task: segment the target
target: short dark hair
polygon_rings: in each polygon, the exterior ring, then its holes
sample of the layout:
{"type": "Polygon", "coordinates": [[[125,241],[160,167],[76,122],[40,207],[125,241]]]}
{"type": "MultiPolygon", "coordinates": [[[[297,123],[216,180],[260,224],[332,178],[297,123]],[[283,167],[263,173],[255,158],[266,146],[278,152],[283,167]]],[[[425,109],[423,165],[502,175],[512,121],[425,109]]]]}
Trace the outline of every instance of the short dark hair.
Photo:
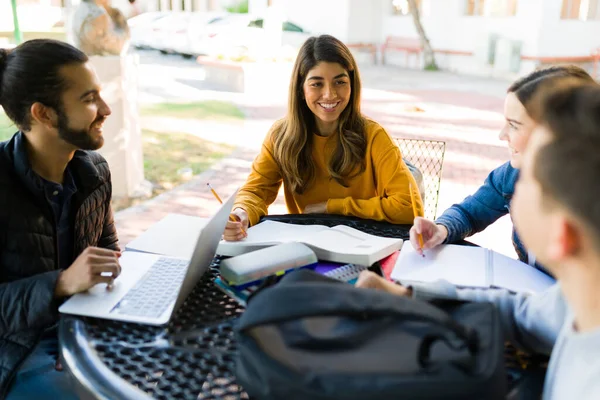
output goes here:
{"type": "Polygon", "coordinates": [[[571,78],[578,79],[585,82],[593,83],[594,79],[583,69],[575,65],[562,65],[549,67],[537,70],[517,80],[508,88],[507,93],[514,93],[518,99],[525,107],[529,115],[531,111],[526,107],[540,87],[547,79],[564,78],[571,78]]]}
{"type": "Polygon", "coordinates": [[[59,72],[60,68],[68,65],[87,62],[88,58],[83,52],[64,42],[47,39],[35,39],[23,43],[12,50],[0,49],[0,103],[7,115],[21,130],[26,131],[31,129],[30,107],[37,102],[59,110],[62,105],[60,96],[67,88],[67,82],[59,72]]]}
{"type": "Polygon", "coordinates": [[[532,117],[549,131],[553,138],[551,142],[541,148],[535,157],[533,175],[540,184],[545,195],[553,202],[559,203],[581,219],[591,232],[600,249],[600,85],[586,83],[579,80],[566,79],[551,86],[547,85],[535,96],[530,105],[533,112],[532,117]]]}

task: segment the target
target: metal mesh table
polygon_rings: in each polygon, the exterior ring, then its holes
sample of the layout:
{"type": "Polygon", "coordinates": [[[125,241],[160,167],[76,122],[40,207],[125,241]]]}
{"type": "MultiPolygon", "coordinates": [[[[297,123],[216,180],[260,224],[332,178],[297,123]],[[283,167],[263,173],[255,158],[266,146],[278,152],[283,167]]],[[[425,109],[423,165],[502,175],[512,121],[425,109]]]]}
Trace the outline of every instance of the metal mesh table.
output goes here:
{"type": "MultiPolygon", "coordinates": [[[[159,399],[234,399],[247,398],[240,387],[235,383],[234,368],[236,347],[233,337],[233,325],[235,318],[243,312],[243,307],[219,290],[212,282],[218,273],[218,257],[209,271],[202,279],[166,327],[158,327],[89,318],[64,318],[61,322],[60,337],[64,352],[78,353],[75,368],[93,372],[93,375],[101,375],[109,370],[107,381],[101,384],[87,383],[86,394],[96,397],[101,390],[98,386],[114,386],[106,398],[127,398],[121,378],[151,397],[159,399]],[[78,336],[84,340],[75,340],[78,336]]],[[[66,364],[78,380],[83,380],[77,374],[65,353],[66,364]]]]}
{"type": "MultiPolygon", "coordinates": [[[[248,399],[247,395],[236,382],[235,373],[236,346],[233,328],[236,318],[245,310],[242,306],[219,290],[212,282],[218,274],[218,264],[220,260],[217,256],[208,271],[167,326],[159,327],[89,318],[65,317],[61,320],[59,335],[66,367],[79,383],[81,397],[113,399],[139,398],[176,399],[248,399]]],[[[353,227],[384,236],[401,237],[406,238],[408,231],[406,226],[377,223],[366,224],[364,220],[341,218],[323,218],[291,216],[273,216],[268,219],[304,224],[315,224],[336,225],[342,222],[353,227]]],[[[507,363],[521,370],[531,362],[514,351],[507,351],[507,363]]],[[[508,379],[513,382],[519,377],[513,373],[508,379]]]]}

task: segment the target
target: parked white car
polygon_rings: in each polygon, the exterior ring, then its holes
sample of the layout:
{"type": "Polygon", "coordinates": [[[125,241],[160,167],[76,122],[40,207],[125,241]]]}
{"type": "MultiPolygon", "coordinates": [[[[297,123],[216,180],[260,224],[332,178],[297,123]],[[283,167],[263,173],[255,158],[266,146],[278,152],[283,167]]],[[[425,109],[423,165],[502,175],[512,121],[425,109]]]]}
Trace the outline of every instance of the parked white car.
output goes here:
{"type": "Polygon", "coordinates": [[[138,48],[152,48],[153,43],[153,39],[156,35],[154,30],[156,23],[169,14],[170,13],[158,11],[159,12],[146,12],[131,18],[127,20],[131,34],[131,45],[138,48]]]}
{"type": "Polygon", "coordinates": [[[163,53],[170,53],[174,51],[170,48],[173,46],[173,37],[181,35],[183,33],[187,32],[189,22],[192,14],[188,12],[170,12],[164,17],[152,24],[152,31],[149,36],[149,47],[160,51],[163,53]]]}
{"type": "MultiPolygon", "coordinates": [[[[209,55],[214,56],[225,53],[230,53],[233,49],[237,49],[242,52],[269,40],[271,32],[267,32],[265,20],[262,16],[255,16],[248,14],[231,14],[206,26],[205,33],[195,41],[192,41],[190,49],[191,54],[200,55],[209,55]]],[[[295,48],[299,48],[310,35],[306,30],[296,24],[287,20],[283,20],[282,24],[281,45],[295,48]]]]}

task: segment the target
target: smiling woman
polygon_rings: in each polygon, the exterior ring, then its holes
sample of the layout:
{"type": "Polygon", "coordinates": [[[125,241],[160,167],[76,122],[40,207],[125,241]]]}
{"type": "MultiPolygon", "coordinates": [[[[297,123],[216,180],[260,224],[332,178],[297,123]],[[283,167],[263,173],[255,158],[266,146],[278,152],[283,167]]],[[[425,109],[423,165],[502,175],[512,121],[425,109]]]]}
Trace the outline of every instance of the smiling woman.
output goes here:
{"type": "MultiPolygon", "coordinates": [[[[531,135],[536,125],[531,117],[530,102],[543,85],[556,84],[557,80],[567,78],[594,84],[593,78],[584,70],[574,65],[566,65],[537,70],[517,80],[508,88],[504,108],[505,124],[499,135],[500,139],[507,142],[510,157],[510,161],[500,166],[491,172],[481,187],[473,195],[469,196],[459,204],[454,205],[447,210],[434,222],[420,218],[415,220],[411,233],[411,241],[417,250],[433,248],[442,243],[454,243],[483,230],[504,215],[511,213],[511,204],[522,161],[522,155],[528,144],[531,135]],[[423,247],[416,240],[417,234],[421,234],[424,240],[423,247]]],[[[536,256],[525,248],[517,233],[513,230],[512,241],[520,260],[547,272],[544,267],[536,263],[536,256]]]]}
{"type": "Polygon", "coordinates": [[[363,116],[360,110],[361,80],[356,63],[349,49],[340,41],[329,35],[308,38],[301,48],[295,63],[289,88],[287,115],[272,126],[252,167],[252,172],[238,194],[233,212],[240,222],[229,222],[224,235],[226,240],[238,240],[243,238],[246,226],[257,223],[277,196],[279,188],[283,185],[287,208],[290,213],[329,213],[355,216],[368,219],[388,221],[394,223],[411,223],[414,217],[411,205],[410,187],[414,188],[418,212],[422,213],[422,205],[414,179],[401,157],[400,151],[386,131],[377,123],[363,116]]]}

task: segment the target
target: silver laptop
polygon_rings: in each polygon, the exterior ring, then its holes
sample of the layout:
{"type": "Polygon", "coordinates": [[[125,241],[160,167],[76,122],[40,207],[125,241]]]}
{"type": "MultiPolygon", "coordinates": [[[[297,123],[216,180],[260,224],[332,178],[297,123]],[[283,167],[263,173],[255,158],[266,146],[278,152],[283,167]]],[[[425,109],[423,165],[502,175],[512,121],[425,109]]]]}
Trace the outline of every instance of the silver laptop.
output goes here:
{"type": "Polygon", "coordinates": [[[183,302],[208,269],[213,259],[233,205],[237,190],[221,207],[200,232],[191,260],[130,251],[124,252],[119,260],[123,271],[115,281],[111,292],[106,290],[106,284],[98,284],[86,292],[76,294],[60,306],[60,313],[155,325],[162,325],[167,323],[173,313],[183,302]]]}

